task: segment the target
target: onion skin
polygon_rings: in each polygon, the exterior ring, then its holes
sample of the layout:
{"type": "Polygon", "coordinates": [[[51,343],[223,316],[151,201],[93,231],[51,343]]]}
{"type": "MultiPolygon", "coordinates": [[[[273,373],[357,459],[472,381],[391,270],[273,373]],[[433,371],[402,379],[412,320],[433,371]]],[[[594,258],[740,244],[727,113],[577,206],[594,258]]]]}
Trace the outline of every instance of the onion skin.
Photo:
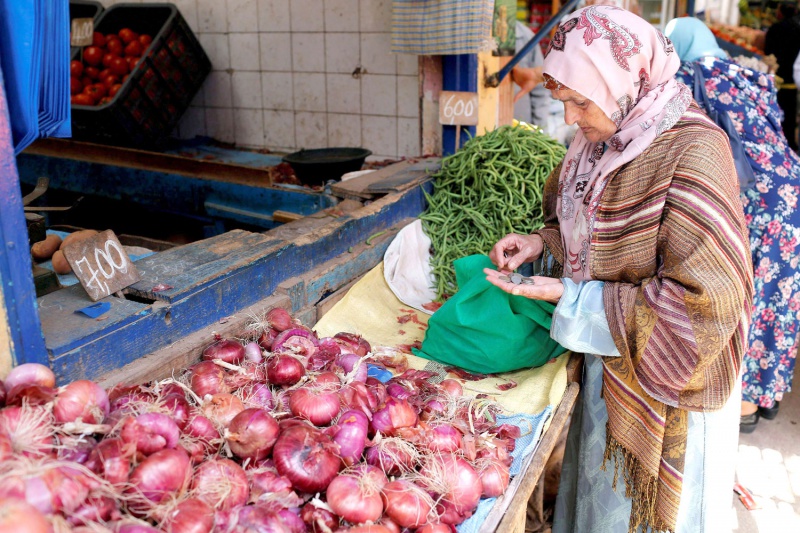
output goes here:
{"type": "Polygon", "coordinates": [[[0,463],[10,458],[14,453],[11,441],[7,434],[4,431],[0,431],[0,463]]]}
{"type": "Polygon", "coordinates": [[[213,422],[222,427],[228,427],[232,419],[239,413],[244,410],[244,406],[238,398],[228,393],[218,393],[205,400],[201,408],[204,415],[213,422]]]}
{"type": "Polygon", "coordinates": [[[132,443],[137,451],[145,455],[150,455],[163,449],[177,447],[180,431],[176,423],[169,416],[159,413],[145,413],[135,417],[127,417],[124,423],[120,435],[124,443],[132,443]]]}
{"type": "Polygon", "coordinates": [[[187,424],[191,410],[191,406],[184,395],[171,393],[172,394],[165,395],[162,400],[164,406],[170,410],[172,419],[178,426],[179,430],[183,431],[187,424]]]}
{"type": "Polygon", "coordinates": [[[11,369],[4,381],[6,390],[10,392],[13,389],[19,386],[36,385],[50,388],[54,388],[56,383],[55,376],[51,369],[41,364],[35,363],[24,363],[11,369]]]}
{"type": "Polygon", "coordinates": [[[110,411],[110,404],[106,391],[94,382],[86,380],[78,380],[67,385],[57,394],[53,408],[53,414],[57,423],[80,422],[91,424],[101,424],[110,411]]]}
{"type": "Polygon", "coordinates": [[[451,533],[455,530],[451,526],[441,523],[436,524],[428,524],[424,525],[416,530],[415,533],[451,533]]]}
{"type": "Polygon", "coordinates": [[[273,449],[273,459],[278,473],[288,478],[296,490],[312,494],[323,491],[337,474],[341,462],[337,454],[337,445],[326,435],[314,428],[303,424],[297,424],[283,428],[273,449]]]}
{"type": "Polygon", "coordinates": [[[290,398],[289,405],[292,414],[300,418],[308,420],[316,426],[327,426],[340,413],[340,399],[338,394],[334,392],[321,392],[305,387],[301,387],[293,392],[290,398]]]}
{"type": "Polygon", "coordinates": [[[4,383],[0,379],[0,408],[5,406],[7,394],[7,391],[4,383]]]}
{"type": "Polygon", "coordinates": [[[390,529],[383,525],[379,524],[373,524],[369,525],[362,525],[354,526],[350,528],[342,531],[346,533],[393,533],[390,529]]]}
{"type": "Polygon", "coordinates": [[[135,524],[130,523],[126,524],[119,525],[114,528],[114,533],[161,533],[161,531],[157,529],[147,525],[141,524],[135,524]]]}
{"type": "Polygon", "coordinates": [[[386,514],[389,518],[400,526],[406,528],[417,528],[427,523],[429,514],[431,510],[431,501],[421,488],[406,480],[400,479],[390,482],[383,487],[382,492],[386,514]]]}
{"type": "Polygon", "coordinates": [[[448,488],[444,495],[444,502],[452,505],[456,513],[463,516],[462,521],[470,515],[477,506],[481,496],[482,487],[479,475],[469,463],[460,457],[451,454],[433,455],[429,460],[439,463],[434,466],[430,464],[423,465],[420,474],[425,478],[432,478],[432,472],[441,471],[444,477],[443,481],[448,488]]]}
{"type": "Polygon", "coordinates": [[[297,384],[305,373],[305,368],[302,362],[290,355],[286,354],[281,354],[271,358],[267,363],[267,377],[270,384],[281,386],[289,386],[297,384]]]}
{"type": "Polygon", "coordinates": [[[240,389],[243,403],[247,408],[259,408],[267,410],[273,409],[275,405],[273,394],[269,386],[263,383],[252,383],[240,389]]]}
{"type": "Polygon", "coordinates": [[[212,361],[217,359],[232,364],[237,364],[245,359],[245,347],[238,342],[230,339],[220,339],[205,348],[202,354],[203,361],[212,361]]]}
{"type": "Polygon", "coordinates": [[[355,334],[345,332],[341,332],[334,335],[333,339],[350,353],[353,353],[361,357],[366,355],[371,352],[371,345],[362,337],[355,334]]]}
{"type": "Polygon", "coordinates": [[[335,443],[339,445],[340,452],[339,454],[344,464],[349,466],[359,461],[366,446],[368,426],[369,422],[366,416],[363,412],[355,410],[348,410],[342,414],[330,433],[335,443]]]}
{"type": "Polygon", "coordinates": [[[214,509],[224,511],[228,511],[241,506],[247,502],[249,495],[249,487],[246,472],[236,463],[227,459],[213,459],[201,464],[197,469],[192,479],[192,490],[195,496],[214,509]]]}
{"type": "MultiPolygon", "coordinates": [[[[180,497],[187,487],[191,474],[191,462],[187,453],[179,448],[161,450],[146,458],[131,472],[130,483],[136,489],[131,491],[134,494],[140,495],[153,504],[160,504],[173,497],[180,497]]],[[[128,507],[135,512],[145,511],[149,507],[145,503],[133,505],[128,507]]]]}
{"type": "Polygon", "coordinates": [[[266,458],[271,451],[277,439],[279,431],[278,424],[268,412],[262,409],[251,408],[243,410],[234,417],[228,427],[226,439],[231,450],[234,454],[243,459],[260,460],[266,458]]]}
{"type": "Polygon", "coordinates": [[[342,518],[353,523],[364,523],[369,521],[376,522],[383,513],[383,503],[380,491],[363,484],[361,480],[351,475],[338,475],[331,481],[326,490],[326,499],[328,504],[334,512],[342,518]]]}
{"type": "Polygon", "coordinates": [[[120,439],[104,439],[92,450],[84,466],[101,476],[107,481],[114,485],[121,485],[128,482],[132,458],[135,452],[135,448],[131,445],[127,445],[120,439]]]}
{"type": "Polygon", "coordinates": [[[169,514],[166,518],[166,522],[165,533],[211,533],[214,527],[214,516],[213,509],[203,501],[197,498],[188,498],[176,506],[169,514]]]}
{"type": "Polygon", "coordinates": [[[286,309],[277,307],[268,311],[265,317],[271,328],[279,332],[282,332],[290,329],[295,325],[290,315],[286,309]]]}
{"type": "Polygon", "coordinates": [[[399,400],[392,397],[388,397],[383,408],[374,412],[371,424],[374,431],[391,435],[398,429],[406,427],[413,427],[417,425],[418,419],[418,415],[416,412],[406,400],[399,400]]]}
{"type": "Polygon", "coordinates": [[[23,500],[11,499],[4,498],[0,500],[0,533],[19,533],[24,531],[26,533],[48,533],[51,531],[49,522],[37,509],[23,500]]]}
{"type": "Polygon", "coordinates": [[[463,395],[463,388],[461,384],[457,381],[453,379],[445,379],[438,385],[453,397],[458,397],[463,395]]]}
{"type": "Polygon", "coordinates": [[[307,503],[301,510],[301,518],[310,528],[313,533],[322,533],[328,530],[334,531],[339,525],[339,518],[328,510],[316,507],[311,503],[307,503]]]}
{"type": "Polygon", "coordinates": [[[293,353],[297,350],[301,350],[301,354],[307,357],[314,354],[319,342],[315,334],[311,331],[304,327],[294,327],[283,331],[278,334],[272,344],[272,352],[278,353],[284,351],[288,353],[293,353]]]}
{"type": "Polygon", "coordinates": [[[220,393],[226,393],[230,391],[229,387],[225,382],[225,372],[222,368],[210,361],[204,361],[191,367],[191,388],[194,393],[203,398],[207,395],[212,395],[220,393]]]}
{"type": "Polygon", "coordinates": [[[428,428],[425,434],[426,438],[424,444],[427,449],[434,452],[444,452],[451,453],[460,449],[462,442],[462,434],[454,427],[447,424],[440,424],[428,428]]]}
{"type": "MultiPolygon", "coordinates": [[[[64,435],[59,437],[58,459],[61,460],[83,464],[87,461],[92,451],[97,446],[97,441],[91,436],[80,437],[64,435]]],[[[3,438],[8,438],[2,433],[0,433],[0,461],[4,460],[3,453],[3,438]]]]}
{"type": "Polygon", "coordinates": [[[257,341],[260,347],[268,351],[272,351],[272,346],[275,339],[280,332],[272,328],[270,328],[261,333],[257,341]]]}
{"type": "Polygon", "coordinates": [[[510,474],[509,467],[503,463],[498,461],[489,461],[478,468],[478,473],[480,477],[482,485],[482,496],[487,498],[498,497],[506,492],[510,479],[510,474]]]}
{"type": "Polygon", "coordinates": [[[244,346],[246,360],[256,363],[261,363],[263,359],[261,348],[257,342],[250,342],[244,346]]]}

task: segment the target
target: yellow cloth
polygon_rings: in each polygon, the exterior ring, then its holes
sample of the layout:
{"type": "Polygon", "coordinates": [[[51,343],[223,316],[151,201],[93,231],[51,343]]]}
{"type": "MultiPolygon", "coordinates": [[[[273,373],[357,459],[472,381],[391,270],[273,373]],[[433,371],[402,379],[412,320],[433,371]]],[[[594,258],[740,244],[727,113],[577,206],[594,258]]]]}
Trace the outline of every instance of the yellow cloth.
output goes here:
{"type": "MultiPolygon", "coordinates": [[[[398,300],[385,281],[382,262],[367,273],[319,320],[314,328],[320,337],[331,336],[339,332],[348,332],[360,334],[373,346],[390,346],[409,345],[424,338],[428,315],[410,308],[398,300]]],[[[478,381],[461,381],[468,394],[486,393],[492,397],[510,413],[538,414],[549,404],[555,408],[561,400],[567,385],[566,365],[569,356],[568,352],[541,367],[497,375],[478,381]],[[517,383],[516,387],[506,391],[497,390],[497,385],[507,383],[509,379],[517,383]]],[[[438,364],[409,354],[407,356],[409,367],[420,370],[438,364]]]]}

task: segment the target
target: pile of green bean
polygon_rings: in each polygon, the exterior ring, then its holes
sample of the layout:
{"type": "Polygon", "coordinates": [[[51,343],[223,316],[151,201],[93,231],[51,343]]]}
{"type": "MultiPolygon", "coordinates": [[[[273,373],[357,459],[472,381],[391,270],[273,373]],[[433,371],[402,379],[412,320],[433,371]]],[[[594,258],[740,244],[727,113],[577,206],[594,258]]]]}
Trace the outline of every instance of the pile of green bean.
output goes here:
{"type": "Polygon", "coordinates": [[[563,146],[539,130],[533,130],[522,126],[514,127],[506,126],[470,140],[457,152],[443,159],[441,169],[434,177],[433,195],[427,195],[428,207],[420,217],[426,234],[431,238],[433,251],[431,264],[436,283],[437,301],[442,301],[457,291],[453,260],[477,253],[487,254],[497,241],[509,232],[529,233],[543,226],[542,197],[544,182],[567,152],[563,146]]]}

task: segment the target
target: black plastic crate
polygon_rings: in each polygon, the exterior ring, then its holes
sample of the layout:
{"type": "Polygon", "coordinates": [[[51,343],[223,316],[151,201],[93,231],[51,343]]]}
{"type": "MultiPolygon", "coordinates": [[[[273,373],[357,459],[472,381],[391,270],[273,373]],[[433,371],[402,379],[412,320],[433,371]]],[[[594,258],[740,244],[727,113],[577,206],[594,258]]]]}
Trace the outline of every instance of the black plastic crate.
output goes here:
{"type": "Polygon", "coordinates": [[[72,122],[73,138],[87,141],[149,149],[159,149],[165,145],[170,134],[211,70],[211,63],[195,36],[176,7],[171,4],[134,4],[124,3],[114,5],[102,13],[96,22],[95,30],[103,34],[115,33],[124,28],[129,28],[140,34],[145,33],[153,36],[153,40],[116,95],[109,103],[95,106],[72,105],[72,122]]]}
{"type": "MultiPolygon", "coordinates": [[[[92,18],[96,20],[99,15],[103,12],[104,8],[99,2],[88,0],[70,0],[69,5],[69,15],[70,21],[77,18],[92,18]]],[[[79,47],[71,47],[71,55],[75,55],[79,49],[79,47]]]]}

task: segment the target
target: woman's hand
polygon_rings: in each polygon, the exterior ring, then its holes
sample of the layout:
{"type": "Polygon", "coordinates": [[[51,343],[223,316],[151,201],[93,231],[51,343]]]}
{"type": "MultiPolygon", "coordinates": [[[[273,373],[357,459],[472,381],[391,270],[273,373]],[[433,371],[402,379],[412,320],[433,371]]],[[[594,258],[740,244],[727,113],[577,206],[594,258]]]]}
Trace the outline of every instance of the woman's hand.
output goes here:
{"type": "Polygon", "coordinates": [[[544,81],[542,67],[532,67],[528,68],[524,67],[516,67],[512,69],[511,74],[512,80],[520,87],[520,91],[514,96],[514,104],[524,95],[528,93],[544,81]]]}
{"type": "Polygon", "coordinates": [[[512,271],[520,267],[525,262],[537,260],[541,256],[543,249],[543,240],[541,236],[537,234],[529,235],[512,234],[507,235],[497,242],[490,252],[489,257],[493,264],[496,265],[501,274],[512,271]]]}
{"type": "Polygon", "coordinates": [[[506,292],[515,295],[524,296],[531,299],[547,301],[553,303],[558,303],[564,291],[563,284],[560,279],[538,276],[533,276],[535,284],[516,284],[498,279],[501,273],[495,270],[485,268],[484,272],[488,281],[506,292]]]}

